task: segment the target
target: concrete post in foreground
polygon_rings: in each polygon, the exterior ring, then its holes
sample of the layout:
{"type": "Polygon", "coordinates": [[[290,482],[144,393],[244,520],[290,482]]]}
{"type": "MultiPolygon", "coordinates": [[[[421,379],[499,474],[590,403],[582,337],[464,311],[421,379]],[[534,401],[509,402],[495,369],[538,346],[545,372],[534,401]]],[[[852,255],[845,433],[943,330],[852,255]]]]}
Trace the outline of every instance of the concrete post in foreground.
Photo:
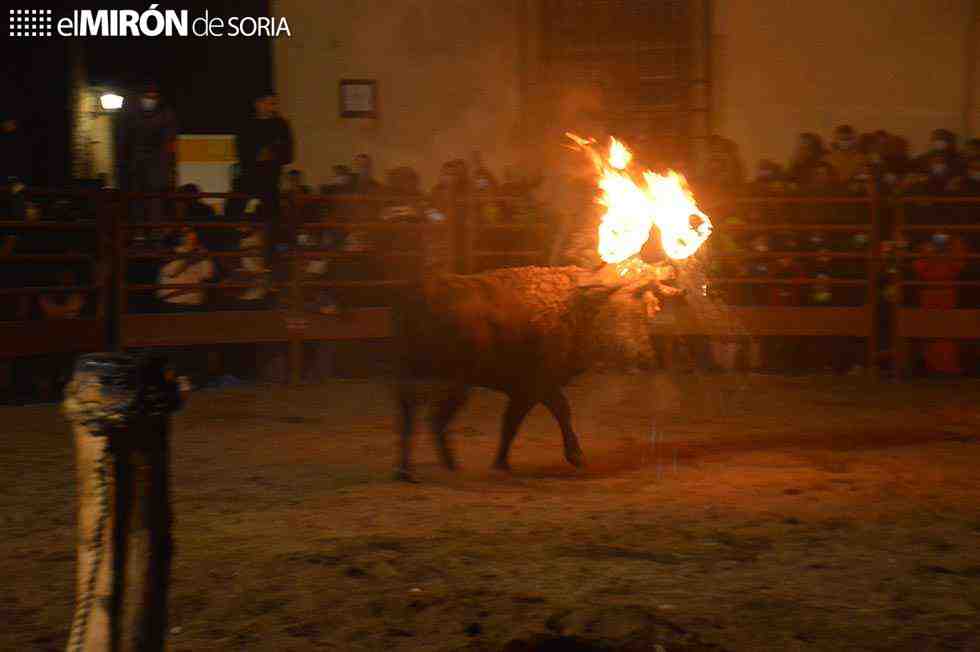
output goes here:
{"type": "Polygon", "coordinates": [[[176,381],[169,375],[161,358],[137,357],[121,354],[95,354],[79,357],[62,407],[72,426],[76,449],[78,488],[78,553],[76,606],[68,644],[69,652],[115,652],[119,650],[163,651],[167,625],[167,598],[172,550],[169,480],[169,417],[182,404],[176,381]],[[140,577],[139,587],[126,587],[126,577],[140,577]]]}

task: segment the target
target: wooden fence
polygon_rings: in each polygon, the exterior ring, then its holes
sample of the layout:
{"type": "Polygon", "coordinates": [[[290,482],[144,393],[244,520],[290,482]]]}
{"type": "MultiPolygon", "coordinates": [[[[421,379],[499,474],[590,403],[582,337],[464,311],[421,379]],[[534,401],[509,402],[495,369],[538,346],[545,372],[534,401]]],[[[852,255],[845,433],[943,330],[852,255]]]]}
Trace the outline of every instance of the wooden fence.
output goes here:
{"type": "MultiPolygon", "coordinates": [[[[336,248],[306,249],[295,247],[299,232],[411,233],[416,243],[442,239],[450,269],[468,274],[506,264],[545,264],[548,227],[540,223],[477,226],[475,218],[479,207],[474,196],[450,201],[441,221],[392,222],[337,219],[341,207],[368,207],[377,216],[391,197],[301,195],[283,198],[279,238],[291,246],[276,256],[278,274],[266,286],[275,307],[183,313],[135,312],[131,297],[164,289],[203,289],[210,293],[255,289],[257,283],[224,281],[183,285],[132,282],[129,265],[156,265],[193,254],[140,250],[131,245],[133,232],[191,227],[201,233],[236,229],[255,220],[183,220],[149,223],[132,220],[134,203],[150,200],[184,202],[200,198],[247,201],[250,196],[206,193],[194,196],[176,194],[142,195],[105,191],[62,193],[31,190],[33,198],[68,196],[87,203],[91,218],[65,222],[2,220],[0,232],[83,231],[95,237],[93,250],[79,253],[19,254],[0,259],[3,264],[74,262],[92,265],[91,283],[69,286],[29,286],[0,288],[0,297],[82,292],[95,299],[95,312],[82,318],[0,321],[0,359],[60,352],[221,344],[281,343],[288,345],[291,382],[300,380],[304,342],[385,339],[391,332],[390,312],[384,305],[346,309],[330,315],[304,309],[306,293],[317,290],[392,292],[409,282],[408,278],[311,278],[303,273],[304,261],[402,261],[389,267],[408,271],[422,256],[420,249],[343,251],[336,248]]],[[[866,339],[868,367],[874,374],[879,356],[882,307],[880,298],[884,206],[895,213],[893,241],[917,229],[979,231],[976,225],[913,225],[904,220],[905,207],[916,202],[980,204],[980,198],[906,197],[890,201],[873,194],[849,197],[738,197],[708,208],[709,214],[791,206],[857,206],[862,217],[849,223],[757,221],[736,224],[718,218],[716,233],[864,232],[868,245],[860,251],[818,255],[861,262],[865,271],[861,278],[748,278],[740,275],[711,277],[712,286],[797,285],[855,286],[865,288],[865,300],[859,306],[732,306],[732,313],[748,333],[763,336],[840,336],[866,339]]],[[[980,330],[980,310],[923,310],[898,303],[890,337],[899,372],[907,366],[907,341],[912,338],[976,337],[980,330]]],[[[657,333],[675,335],[727,335],[727,325],[701,322],[682,310],[671,323],[657,324],[657,333]]],[[[809,259],[817,252],[777,251],[713,253],[716,260],[809,259]]],[[[242,259],[243,251],[211,251],[206,256],[216,261],[242,259]]],[[[900,288],[924,283],[900,279],[900,288]]],[[[273,225],[261,223],[268,237],[273,225]]]]}

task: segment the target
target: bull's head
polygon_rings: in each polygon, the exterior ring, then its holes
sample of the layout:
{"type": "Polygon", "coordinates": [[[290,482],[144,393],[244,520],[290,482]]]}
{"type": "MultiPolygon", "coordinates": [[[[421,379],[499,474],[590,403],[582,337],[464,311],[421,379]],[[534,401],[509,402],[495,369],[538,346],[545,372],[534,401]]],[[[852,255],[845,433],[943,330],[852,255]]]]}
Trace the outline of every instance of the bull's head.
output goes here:
{"type": "Polygon", "coordinates": [[[684,296],[685,291],[668,284],[677,278],[677,269],[669,262],[648,264],[636,258],[617,265],[605,265],[596,270],[583,271],[578,282],[580,295],[591,317],[588,335],[592,349],[598,356],[617,363],[641,364],[652,361],[654,354],[651,338],[651,328],[662,306],[661,300],[684,296]]]}

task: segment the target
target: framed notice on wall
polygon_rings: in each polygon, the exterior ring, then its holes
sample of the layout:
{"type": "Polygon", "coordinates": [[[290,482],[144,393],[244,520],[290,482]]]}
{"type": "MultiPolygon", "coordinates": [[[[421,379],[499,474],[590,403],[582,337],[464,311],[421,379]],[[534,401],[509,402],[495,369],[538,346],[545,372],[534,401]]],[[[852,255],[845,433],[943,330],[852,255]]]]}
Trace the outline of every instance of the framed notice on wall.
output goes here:
{"type": "Polygon", "coordinates": [[[378,112],[377,81],[364,79],[342,79],[339,83],[340,116],[344,118],[377,118],[378,112]]]}

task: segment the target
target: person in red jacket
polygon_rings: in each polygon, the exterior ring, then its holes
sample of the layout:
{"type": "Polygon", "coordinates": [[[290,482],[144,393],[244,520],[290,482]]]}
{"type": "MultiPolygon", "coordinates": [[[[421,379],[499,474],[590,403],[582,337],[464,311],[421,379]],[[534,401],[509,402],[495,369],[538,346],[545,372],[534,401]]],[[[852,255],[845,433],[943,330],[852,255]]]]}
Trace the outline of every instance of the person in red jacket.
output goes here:
{"type": "MultiPolygon", "coordinates": [[[[948,282],[957,280],[963,270],[965,261],[961,258],[957,258],[965,253],[965,246],[961,239],[952,237],[947,234],[937,233],[920,248],[923,257],[914,260],[914,270],[918,280],[934,282],[948,282]]],[[[955,340],[930,340],[925,343],[923,350],[926,368],[929,372],[953,375],[962,373],[959,356],[959,346],[955,340]]],[[[958,294],[956,286],[927,286],[922,288],[919,297],[920,306],[926,309],[945,310],[956,309],[958,301],[958,294]]]]}

